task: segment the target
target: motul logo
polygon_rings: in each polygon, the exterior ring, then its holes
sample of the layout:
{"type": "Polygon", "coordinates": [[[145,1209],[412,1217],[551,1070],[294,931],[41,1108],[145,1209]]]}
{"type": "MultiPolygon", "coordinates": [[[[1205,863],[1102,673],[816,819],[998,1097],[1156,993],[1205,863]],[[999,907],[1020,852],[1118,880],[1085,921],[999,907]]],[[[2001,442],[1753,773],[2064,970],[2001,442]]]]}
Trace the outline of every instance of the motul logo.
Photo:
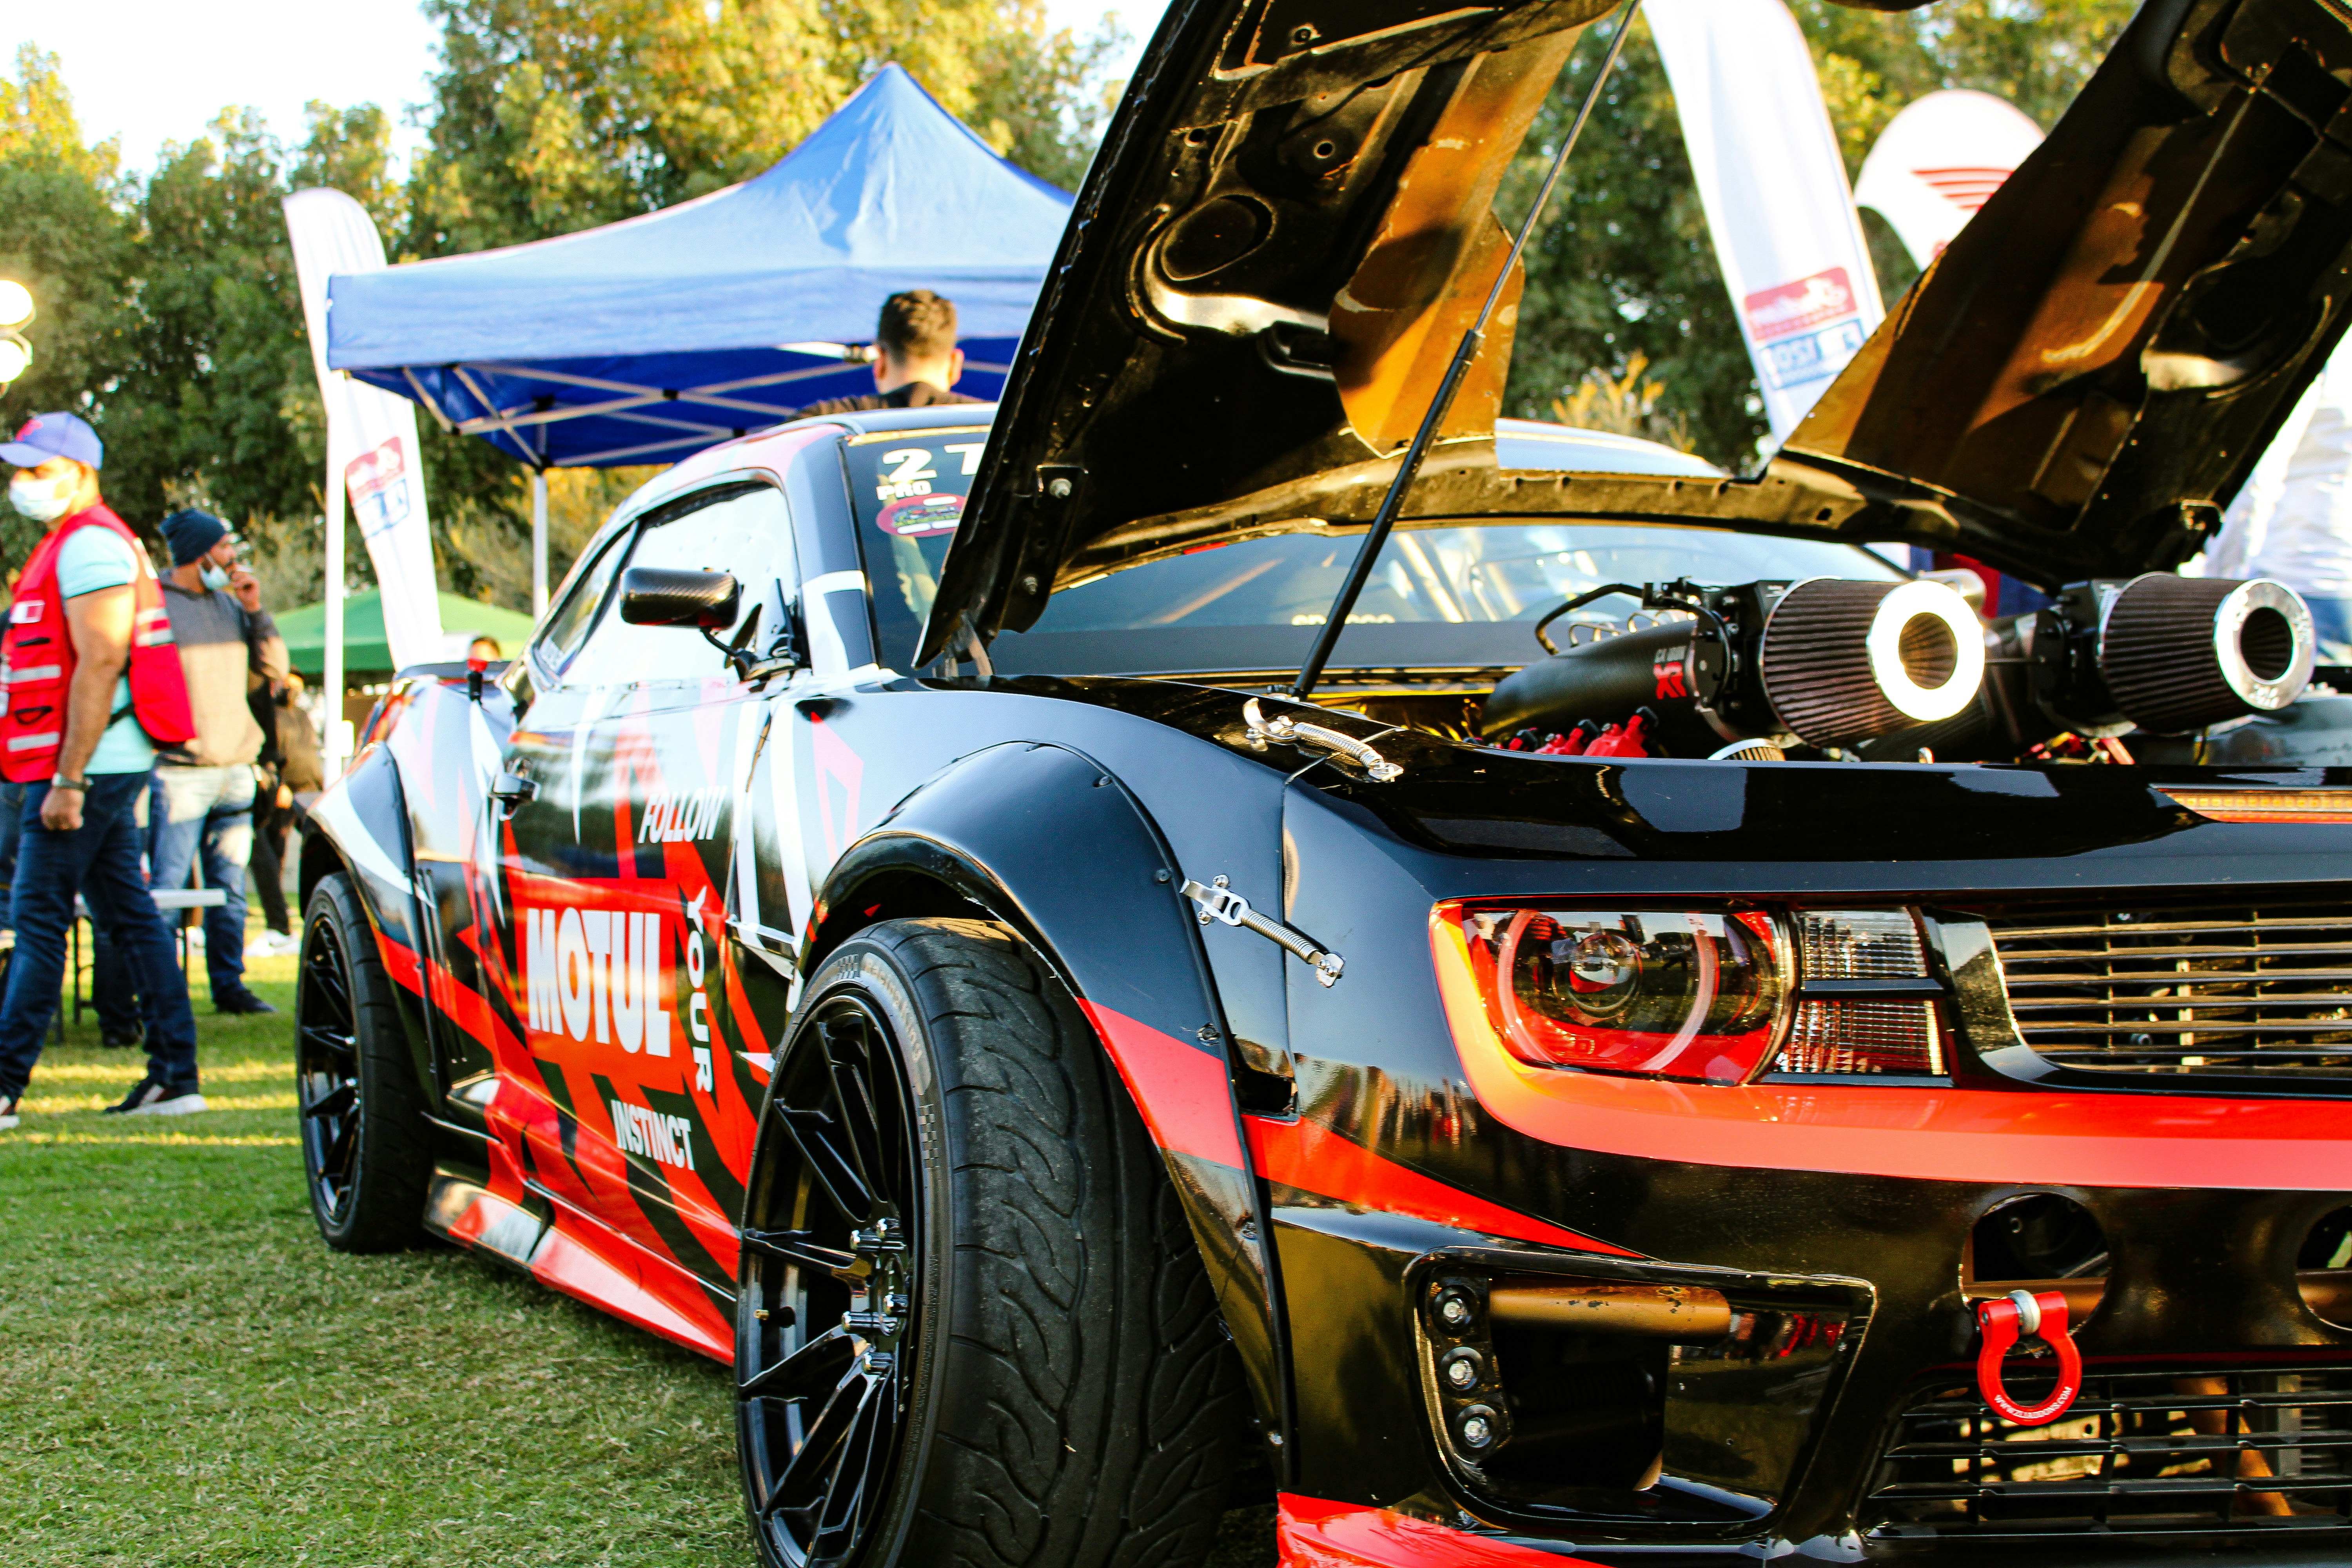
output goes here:
{"type": "Polygon", "coordinates": [[[618,1044],[625,1051],[665,1058],[671,1054],[670,1016],[662,1005],[665,945],[662,914],[563,909],[526,908],[525,977],[530,1028],[578,1040],[618,1044]]]}

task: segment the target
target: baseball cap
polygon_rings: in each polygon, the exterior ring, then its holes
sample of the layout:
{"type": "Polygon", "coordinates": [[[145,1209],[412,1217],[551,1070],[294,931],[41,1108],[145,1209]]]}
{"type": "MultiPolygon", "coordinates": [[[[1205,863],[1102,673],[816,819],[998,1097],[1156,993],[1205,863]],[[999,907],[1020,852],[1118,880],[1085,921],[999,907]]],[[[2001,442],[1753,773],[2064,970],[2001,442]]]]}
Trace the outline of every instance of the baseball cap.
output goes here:
{"type": "Polygon", "coordinates": [[[22,425],[13,441],[0,445],[0,460],[19,467],[34,467],[54,457],[67,457],[95,468],[103,467],[103,445],[87,422],[68,412],[37,414],[22,425]]]}

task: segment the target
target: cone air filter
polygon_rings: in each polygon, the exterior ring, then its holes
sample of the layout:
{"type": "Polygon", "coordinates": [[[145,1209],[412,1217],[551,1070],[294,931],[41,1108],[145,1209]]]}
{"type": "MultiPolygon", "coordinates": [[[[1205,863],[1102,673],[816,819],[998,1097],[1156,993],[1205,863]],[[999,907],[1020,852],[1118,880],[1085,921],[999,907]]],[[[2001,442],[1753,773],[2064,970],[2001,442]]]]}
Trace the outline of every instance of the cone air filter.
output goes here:
{"type": "Polygon", "coordinates": [[[1958,593],[1941,584],[1919,579],[1895,584],[1822,578],[1797,583],[1773,606],[1761,641],[1760,670],[1765,694],[1787,728],[1813,746],[1840,745],[1955,715],[1975,700],[1984,671],[1983,632],[1974,613],[1958,593]]]}
{"type": "Polygon", "coordinates": [[[2297,595],[2276,582],[2192,579],[2152,573],[2127,583],[2108,605],[2099,634],[2098,664],[2118,711],[2146,731],[2175,734],[2251,713],[2282,710],[2298,698],[2311,678],[2315,642],[2311,613],[2297,595]]]}

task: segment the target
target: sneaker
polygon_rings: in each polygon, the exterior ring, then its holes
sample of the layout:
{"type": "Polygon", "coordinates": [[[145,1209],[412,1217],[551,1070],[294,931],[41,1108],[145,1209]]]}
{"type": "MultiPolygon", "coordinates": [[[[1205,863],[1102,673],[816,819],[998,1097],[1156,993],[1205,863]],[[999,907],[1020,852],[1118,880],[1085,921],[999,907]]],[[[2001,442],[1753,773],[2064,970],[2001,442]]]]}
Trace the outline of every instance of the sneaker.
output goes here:
{"type": "Polygon", "coordinates": [[[204,1111],[208,1108],[204,1097],[194,1088],[171,1089],[149,1077],[135,1087],[123,1101],[106,1109],[105,1114],[144,1115],[180,1115],[204,1111]]]}
{"type": "Polygon", "coordinates": [[[266,931],[248,940],[245,951],[247,957],[271,957],[290,955],[299,951],[299,942],[289,933],[266,931]]]}
{"type": "Polygon", "coordinates": [[[0,1100],[0,1131],[15,1129],[20,1121],[21,1095],[0,1100]]]}
{"type": "Polygon", "coordinates": [[[133,1026],[125,1030],[101,1029],[100,1048],[116,1049],[131,1049],[144,1047],[143,1027],[133,1026]]]}
{"type": "Polygon", "coordinates": [[[253,1016],[276,1015],[278,1010],[273,1005],[247,991],[241,994],[221,998],[215,1002],[215,1014],[232,1016],[253,1016]]]}

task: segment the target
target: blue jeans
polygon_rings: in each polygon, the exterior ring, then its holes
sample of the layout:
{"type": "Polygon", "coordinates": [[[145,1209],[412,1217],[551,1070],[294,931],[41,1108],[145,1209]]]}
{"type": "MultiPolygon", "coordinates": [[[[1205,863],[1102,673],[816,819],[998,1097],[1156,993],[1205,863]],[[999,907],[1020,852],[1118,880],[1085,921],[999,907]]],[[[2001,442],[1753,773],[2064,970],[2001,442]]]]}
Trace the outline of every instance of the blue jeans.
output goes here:
{"type": "Polygon", "coordinates": [[[0,1100],[19,1094],[28,1082],[60,989],[77,889],[89,903],[94,921],[132,964],[142,999],[151,1077],[171,1090],[192,1091],[198,1086],[194,1021],[172,944],[142,871],[136,805],[149,786],[149,773],[91,774],[80,829],[52,832],[38,820],[47,785],[24,788],[13,895],[16,939],[0,1012],[0,1100]]]}
{"type": "Polygon", "coordinates": [[[225,891],[226,902],[204,910],[206,963],[215,1005],[243,999],[248,993],[243,980],[247,875],[251,852],[256,787],[251,765],[182,766],[164,764],[154,769],[152,861],[153,887],[160,891],[187,888],[191,870],[201,853],[205,885],[225,891]]]}
{"type": "Polygon", "coordinates": [[[2305,594],[2304,598],[2312,614],[2318,661],[2325,663],[2352,663],[2352,599],[2305,594]]]}
{"type": "MultiPolygon", "coordinates": [[[[90,1001],[104,1031],[110,1036],[124,1036],[141,1028],[141,1018],[135,977],[128,963],[121,957],[94,925],[92,932],[90,1001]]],[[[13,887],[25,784],[0,780],[0,888],[13,887]]],[[[13,930],[13,916],[0,904],[0,925],[13,930]]],[[[138,822],[142,844],[146,838],[146,826],[143,820],[138,822]]]]}

